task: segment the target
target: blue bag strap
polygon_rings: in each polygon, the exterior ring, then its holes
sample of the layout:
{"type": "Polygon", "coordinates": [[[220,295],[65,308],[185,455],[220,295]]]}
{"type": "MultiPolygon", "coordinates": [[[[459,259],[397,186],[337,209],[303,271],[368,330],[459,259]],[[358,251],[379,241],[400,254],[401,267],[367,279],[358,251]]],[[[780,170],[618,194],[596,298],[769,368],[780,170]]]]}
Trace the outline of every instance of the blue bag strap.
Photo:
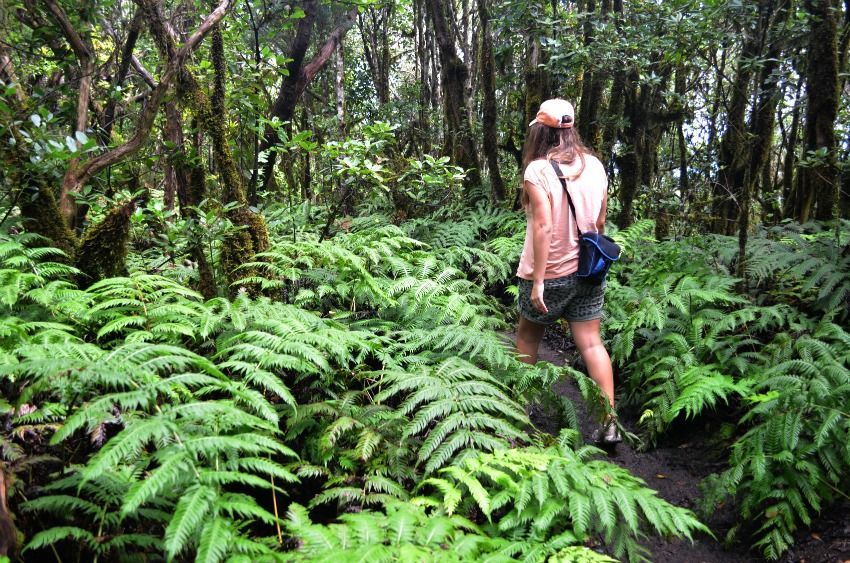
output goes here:
{"type": "Polygon", "coordinates": [[[577,215],[567,187],[566,180],[562,172],[558,163],[554,160],[549,160],[566,194],[569,207],[573,215],[579,239],[582,237],[582,232],[578,226],[577,215]]]}

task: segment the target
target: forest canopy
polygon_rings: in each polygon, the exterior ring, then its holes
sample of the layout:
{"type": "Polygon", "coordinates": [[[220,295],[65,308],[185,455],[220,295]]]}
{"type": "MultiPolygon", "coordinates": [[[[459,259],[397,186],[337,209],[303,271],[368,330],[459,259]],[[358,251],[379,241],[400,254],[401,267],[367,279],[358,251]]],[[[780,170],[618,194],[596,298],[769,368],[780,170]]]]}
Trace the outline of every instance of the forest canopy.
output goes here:
{"type": "Polygon", "coordinates": [[[654,561],[648,536],[714,543],[749,556],[780,560],[824,514],[848,508],[850,477],[850,0],[240,0],[3,0],[0,4],[0,441],[0,561],[265,560],[654,561]],[[523,141],[542,101],[558,96],[575,104],[575,128],[608,172],[608,228],[624,252],[609,278],[603,324],[633,448],[645,451],[698,431],[719,460],[701,484],[700,506],[676,506],[583,439],[578,406],[556,389],[566,380],[579,389],[588,409],[603,409],[598,391],[576,363],[525,365],[514,351],[516,268],[527,223],[521,204],[523,141]],[[732,513],[724,524],[711,519],[718,506],[732,513]]]}

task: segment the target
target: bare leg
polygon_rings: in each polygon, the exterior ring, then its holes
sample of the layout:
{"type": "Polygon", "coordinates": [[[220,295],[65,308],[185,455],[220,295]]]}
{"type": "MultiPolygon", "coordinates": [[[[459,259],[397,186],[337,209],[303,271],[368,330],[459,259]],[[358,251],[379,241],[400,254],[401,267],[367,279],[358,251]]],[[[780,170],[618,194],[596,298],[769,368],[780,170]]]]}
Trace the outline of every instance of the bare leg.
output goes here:
{"type": "Polygon", "coordinates": [[[602,343],[600,335],[600,319],[593,320],[569,322],[574,341],[581,355],[590,376],[607,396],[612,407],[614,406],[614,395],[613,372],[611,361],[607,351],[602,343]]]}
{"type": "Polygon", "coordinates": [[[534,323],[520,316],[520,318],[517,334],[517,350],[522,356],[521,361],[531,364],[535,364],[537,360],[539,346],[545,330],[545,326],[534,323]]]}

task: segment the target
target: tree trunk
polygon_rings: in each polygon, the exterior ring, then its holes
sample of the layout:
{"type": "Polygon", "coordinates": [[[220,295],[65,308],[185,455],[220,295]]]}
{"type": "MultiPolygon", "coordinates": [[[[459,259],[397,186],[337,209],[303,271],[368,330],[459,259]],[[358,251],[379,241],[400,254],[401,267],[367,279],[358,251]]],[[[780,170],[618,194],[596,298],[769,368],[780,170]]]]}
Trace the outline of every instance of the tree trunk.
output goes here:
{"type": "Polygon", "coordinates": [[[494,200],[499,202],[505,199],[505,189],[500,173],[498,159],[498,112],[495,91],[496,85],[495,66],[492,48],[492,39],[486,0],[477,0],[481,30],[481,48],[480,52],[481,70],[481,85],[483,93],[483,140],[484,150],[487,160],[488,171],[494,200]]]}
{"type": "MultiPolygon", "coordinates": [[[[608,117],[602,130],[601,146],[597,147],[607,170],[611,168],[612,151],[620,132],[618,120],[613,117],[623,115],[624,111],[625,92],[627,72],[621,65],[614,70],[607,111],[608,117]]],[[[617,30],[621,32],[623,23],[623,0],[613,0],[613,17],[617,30]]]]}
{"type": "Polygon", "coordinates": [[[523,127],[534,119],[542,102],[548,98],[548,79],[546,71],[542,66],[543,56],[541,47],[538,38],[533,35],[528,35],[526,42],[525,79],[526,93],[524,103],[524,110],[523,127]]]}
{"type": "Polygon", "coordinates": [[[416,63],[418,70],[419,85],[418,126],[417,135],[421,153],[428,153],[431,149],[431,144],[429,109],[431,97],[430,88],[430,75],[429,50],[428,46],[429,38],[427,31],[427,20],[424,13],[424,7],[420,1],[413,2],[414,16],[416,63]]]}
{"type": "Polygon", "coordinates": [[[803,205],[797,217],[800,222],[807,222],[813,215],[816,220],[833,220],[838,199],[838,173],[834,129],[839,100],[838,83],[837,21],[838,0],[807,0],[805,6],[812,19],[806,73],[807,102],[803,145],[807,155],[817,153],[812,164],[800,170],[803,205]]]}
{"type": "Polygon", "coordinates": [[[783,196],[782,218],[797,218],[798,211],[801,206],[798,189],[798,175],[795,177],[797,143],[799,138],[800,104],[803,78],[802,75],[796,83],[791,125],[785,145],[785,155],[783,165],[783,176],[782,180],[783,196]]]}
{"type": "Polygon", "coordinates": [[[746,25],[743,31],[743,44],[732,86],[731,98],[727,115],[727,125],[720,144],[718,159],[719,172],[714,187],[712,210],[713,219],[711,228],[714,232],[729,235],[734,234],[737,220],[740,215],[744,180],[750,160],[750,149],[745,122],[746,114],[754,68],[753,59],[761,56],[762,38],[765,32],[773,0],[759,0],[758,13],[754,26],[746,25]]]}
{"type": "MultiPolygon", "coordinates": [[[[590,147],[598,147],[601,141],[601,129],[599,121],[599,113],[605,80],[599,71],[591,67],[585,70],[582,85],[580,104],[576,122],[581,137],[590,147]]],[[[584,43],[586,48],[592,52],[594,39],[593,34],[594,19],[597,6],[595,0],[588,0],[585,9],[587,13],[584,25],[584,43]]],[[[609,1],[603,1],[600,10],[600,17],[604,19],[609,7],[609,1]]]]}
{"type": "MultiPolygon", "coordinates": [[[[125,80],[132,62],[134,49],[141,29],[142,19],[142,14],[141,10],[137,10],[129,26],[119,65],[113,80],[113,88],[117,88],[121,86],[125,80]]],[[[112,129],[114,125],[117,99],[111,96],[104,110],[99,136],[104,147],[110,143],[112,129]]]]}
{"type": "MultiPolygon", "coordinates": [[[[222,34],[219,25],[212,32],[211,61],[215,74],[213,94],[210,105],[212,111],[207,117],[205,124],[213,142],[214,157],[223,188],[224,203],[239,205],[228,212],[228,217],[235,226],[240,229],[229,234],[222,243],[221,252],[221,265],[231,285],[231,294],[237,290],[232,284],[241,278],[251,276],[251,271],[240,269],[244,264],[254,261],[257,254],[266,251],[270,246],[266,223],[262,216],[248,209],[247,195],[241,174],[238,170],[229,145],[226,123],[225,90],[226,65],[224,55],[222,34]]],[[[200,109],[207,109],[201,100],[201,92],[196,86],[194,99],[200,109]]],[[[255,294],[258,288],[250,288],[255,294]]]]}
{"type": "MultiPolygon", "coordinates": [[[[284,122],[292,121],[296,105],[308,85],[330,58],[347,32],[356,23],[357,7],[347,12],[340,24],[335,28],[308,64],[302,64],[312,35],[312,27],[318,7],[318,0],[305,0],[304,9],[305,17],[300,20],[296,37],[292,45],[291,60],[287,67],[289,74],[284,78],[276,99],[269,112],[269,119],[276,118],[284,122]]],[[[260,178],[258,169],[253,171],[249,188],[252,194],[256,194],[256,187],[260,186],[265,190],[269,184],[276,159],[276,152],[269,152],[260,178]]],[[[267,127],[259,148],[260,152],[268,151],[276,142],[273,128],[267,127]]]]}
{"type": "MultiPolygon", "coordinates": [[[[684,131],[684,123],[685,119],[684,116],[676,122],[679,174],[679,191],[682,202],[683,212],[687,213],[689,209],[690,199],[690,182],[688,166],[689,161],[688,156],[688,147],[684,131]]],[[[688,70],[683,65],[676,70],[675,87],[676,92],[681,98],[685,95],[687,87],[688,70]]],[[[684,216],[686,222],[688,217],[684,216]]]]}
{"type": "MultiPolygon", "coordinates": [[[[750,158],[748,166],[748,173],[743,196],[749,200],[745,203],[749,208],[751,200],[762,200],[762,209],[766,204],[765,192],[769,187],[765,179],[771,176],[765,173],[769,167],[770,156],[776,120],[777,107],[782,96],[782,90],[779,86],[777,67],[787,36],[784,27],[790,12],[789,0],[780,0],[772,11],[775,19],[767,32],[769,43],[756,87],[756,101],[750,117],[749,133],[751,137],[750,158]]],[[[749,223],[748,216],[744,222],[749,223]]]]}
{"type": "Polygon", "coordinates": [[[453,35],[450,30],[444,3],[437,0],[427,0],[427,5],[439,50],[441,69],[441,82],[443,93],[443,107],[446,127],[444,149],[444,154],[450,155],[455,163],[468,171],[464,185],[468,188],[481,185],[480,169],[477,160],[477,152],[466,112],[467,102],[465,86],[468,70],[457,54],[453,35]]]}
{"type": "Polygon", "coordinates": [[[342,41],[337,45],[335,60],[335,94],[337,122],[340,138],[344,138],[346,130],[345,113],[345,100],[344,77],[344,47],[342,41]]]}
{"type": "Polygon", "coordinates": [[[664,130],[663,125],[681,118],[682,110],[671,113],[663,113],[658,109],[662,107],[663,95],[671,70],[670,68],[660,68],[659,82],[652,84],[641,84],[635,70],[628,76],[624,87],[623,113],[626,123],[621,136],[627,149],[615,158],[620,170],[620,187],[619,198],[622,207],[616,223],[621,229],[630,226],[634,220],[634,202],[641,189],[651,186],[656,176],[658,167],[658,147],[664,130]]]}
{"type": "MultiPolygon", "coordinates": [[[[195,159],[189,157],[183,132],[183,121],[176,102],[170,101],[165,106],[165,136],[172,146],[171,151],[172,157],[168,159],[168,165],[173,172],[178,203],[182,217],[191,219],[197,217],[196,207],[206,198],[205,175],[203,168],[195,163],[195,159]]],[[[189,246],[189,253],[192,259],[197,265],[199,280],[197,289],[207,300],[216,296],[218,291],[213,271],[201,242],[194,239],[189,246]]],[[[200,150],[200,133],[195,136],[196,141],[193,151],[197,154],[200,150]]]]}
{"type": "MultiPolygon", "coordinates": [[[[94,50],[85,32],[81,35],[74,27],[67,15],[55,0],[44,0],[48,9],[57,21],[61,30],[71,46],[77,58],[79,69],[79,80],[75,127],[73,134],[76,139],[76,132],[85,132],[88,127],[88,112],[94,68],[94,50]]],[[[78,194],[81,187],[77,179],[76,169],[79,163],[79,158],[73,158],[69,163],[60,190],[58,203],[62,216],[73,228],[76,215],[76,202],[73,194],[78,194]]],[[[83,146],[77,139],[77,147],[83,146]]]]}
{"type": "Polygon", "coordinates": [[[389,86],[390,64],[389,33],[389,25],[395,9],[395,3],[379,7],[369,6],[363,14],[358,15],[357,21],[363,43],[364,55],[373,80],[378,100],[381,105],[388,103],[390,98],[389,86]]]}

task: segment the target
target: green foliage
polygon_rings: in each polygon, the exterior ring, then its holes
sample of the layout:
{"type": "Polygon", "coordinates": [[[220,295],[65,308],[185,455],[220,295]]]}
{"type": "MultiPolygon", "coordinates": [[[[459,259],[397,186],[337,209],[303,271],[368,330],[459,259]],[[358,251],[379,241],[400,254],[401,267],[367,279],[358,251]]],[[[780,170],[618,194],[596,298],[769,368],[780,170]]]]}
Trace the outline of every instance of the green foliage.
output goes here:
{"type": "Polygon", "coordinates": [[[626,381],[626,400],[641,406],[641,422],[651,442],[680,419],[699,417],[723,404],[725,411],[740,415],[739,434],[731,447],[730,468],[706,482],[707,508],[729,497],[736,501],[742,522],[730,532],[730,538],[755,534],[755,545],[766,557],[778,560],[793,542],[794,533],[833,500],[846,496],[850,462],[848,448],[848,334],[836,321],[847,318],[849,263],[841,250],[847,242],[846,224],[836,230],[820,231],[817,225],[808,227],[815,234],[802,234],[793,226],[764,231],[750,238],[746,281],[728,275],[736,260],[737,240],[730,237],[705,237],[657,243],[626,260],[609,286],[609,321],[606,328],[612,336],[612,355],[626,381]]]}
{"type": "Polygon", "coordinates": [[[60,261],[66,257],[63,251],[42,245],[47,241],[39,235],[27,233],[11,236],[5,233],[0,233],[0,304],[8,310],[15,310],[17,304],[32,303],[47,305],[53,302],[50,298],[59,292],[68,291],[72,286],[66,281],[78,271],[60,261]]]}
{"type": "Polygon", "coordinates": [[[463,463],[440,470],[439,477],[429,477],[419,485],[439,491],[440,505],[448,514],[469,513],[474,507],[486,516],[488,523],[482,527],[485,531],[492,529],[523,540],[513,545],[514,555],[522,554],[526,560],[543,560],[567,546],[580,544],[596,534],[602,535],[618,557],[626,554],[631,561],[647,560],[647,554],[636,541],[648,530],[660,535],[691,536],[693,531],[708,531],[689,511],[671,505],[660,499],[638,479],[616,465],[589,459],[598,450],[588,447],[573,449],[569,444],[575,437],[567,432],[556,446],[501,450],[466,458],[463,463]]]}
{"type": "MultiPolygon", "coordinates": [[[[740,510],[745,522],[754,522],[759,539],[756,545],[769,559],[778,559],[794,543],[794,534],[801,525],[810,525],[813,517],[833,501],[848,494],[847,477],[850,472],[850,414],[846,409],[850,396],[850,336],[842,327],[826,321],[811,324],[795,337],[781,332],[763,349],[769,365],[747,399],[751,406],[740,423],[747,431],[733,444],[729,469],[706,483],[708,506],[728,495],[740,498],[740,510]]],[[[733,537],[741,531],[750,531],[745,524],[729,532],[733,537]]]]}
{"type": "MultiPolygon", "coordinates": [[[[419,504],[392,502],[387,505],[384,512],[367,511],[341,515],[339,524],[321,525],[312,522],[304,508],[296,504],[290,506],[286,527],[289,533],[300,542],[297,551],[283,560],[340,561],[417,561],[426,562],[487,561],[491,562],[514,561],[522,557],[523,553],[517,553],[514,542],[500,537],[488,537],[472,521],[457,515],[447,515],[438,510],[428,508],[419,504]]],[[[558,562],[607,563],[615,561],[584,547],[570,546],[555,552],[548,560],[558,562]]],[[[530,553],[521,560],[536,561],[536,553],[530,553]]],[[[539,551],[547,551],[544,545],[533,545],[539,551]]]]}
{"type": "MultiPolygon", "coordinates": [[[[74,544],[83,559],[135,556],[215,560],[278,557],[277,527],[302,540],[299,556],[323,546],[322,558],[346,549],[403,558],[410,551],[426,558],[466,560],[552,557],[605,559],[572,541],[550,543],[549,531],[534,539],[530,528],[477,527],[469,520],[444,514],[442,498],[415,497],[427,479],[451,480],[450,470],[467,471],[470,463],[537,440],[525,411],[528,399],[547,396],[549,386],[562,372],[520,363],[498,330],[504,327],[498,302],[474,280],[484,280],[490,265],[503,282],[518,249],[514,243],[488,247],[487,230],[502,235],[492,240],[515,241],[516,215],[482,208],[469,216],[468,227],[475,235],[441,235],[428,244],[407,235],[425,227],[423,220],[402,230],[377,217],[356,221],[329,240],[279,244],[249,268],[262,274],[247,281],[262,284],[275,299],[240,296],[207,300],[175,280],[141,271],[103,280],[81,292],[70,280],[75,270],[48,261],[55,251],[36,248],[36,238],[8,237],[4,245],[10,312],[2,321],[0,382],[8,392],[11,428],[2,445],[5,460],[37,459],[26,436],[37,436],[42,449],[65,462],[49,484],[34,489],[18,509],[36,513],[46,526],[28,542],[28,553],[74,544]],[[270,504],[285,510],[291,491],[305,487],[304,504],[337,508],[340,524],[310,524],[292,503],[288,525],[270,504]],[[500,261],[479,263],[479,250],[500,261]]],[[[638,550],[629,533],[608,529],[616,549],[638,550]]],[[[551,485],[551,498],[568,498],[571,491],[551,485]]],[[[661,528],[662,533],[686,534],[693,528],[661,528]]],[[[535,479],[527,466],[515,479],[535,479]]],[[[482,510],[469,503],[467,517],[482,510]]],[[[571,465],[588,463],[586,457],[572,459],[571,465]]],[[[273,233],[283,220],[272,221],[273,233]]]]}

